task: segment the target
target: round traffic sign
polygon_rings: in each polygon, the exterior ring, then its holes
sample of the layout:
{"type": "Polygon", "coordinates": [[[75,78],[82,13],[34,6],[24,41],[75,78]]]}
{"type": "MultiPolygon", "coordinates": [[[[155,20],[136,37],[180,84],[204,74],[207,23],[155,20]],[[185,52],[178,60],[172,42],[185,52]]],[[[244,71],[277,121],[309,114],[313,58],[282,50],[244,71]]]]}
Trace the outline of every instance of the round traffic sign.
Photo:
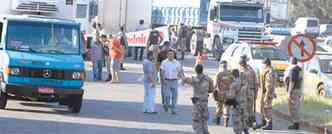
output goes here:
{"type": "Polygon", "coordinates": [[[299,62],[306,62],[312,59],[315,54],[316,50],[316,43],[312,38],[308,36],[303,34],[300,34],[292,37],[291,38],[288,44],[288,52],[289,56],[297,58],[299,62]]]}

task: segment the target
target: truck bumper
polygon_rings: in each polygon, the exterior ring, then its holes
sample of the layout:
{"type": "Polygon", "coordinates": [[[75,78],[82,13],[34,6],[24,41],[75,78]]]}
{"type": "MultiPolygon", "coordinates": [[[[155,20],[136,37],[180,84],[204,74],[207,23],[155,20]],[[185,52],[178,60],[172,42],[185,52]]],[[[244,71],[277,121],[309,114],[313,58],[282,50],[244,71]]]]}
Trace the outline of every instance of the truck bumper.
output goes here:
{"type": "Polygon", "coordinates": [[[69,89],[51,88],[53,89],[53,93],[42,93],[40,92],[38,87],[29,86],[25,85],[3,85],[6,86],[2,89],[5,89],[6,93],[11,94],[17,96],[34,97],[44,97],[42,98],[49,96],[53,96],[57,98],[59,98],[66,97],[70,95],[82,95],[84,94],[84,90],[82,89],[69,89]]]}

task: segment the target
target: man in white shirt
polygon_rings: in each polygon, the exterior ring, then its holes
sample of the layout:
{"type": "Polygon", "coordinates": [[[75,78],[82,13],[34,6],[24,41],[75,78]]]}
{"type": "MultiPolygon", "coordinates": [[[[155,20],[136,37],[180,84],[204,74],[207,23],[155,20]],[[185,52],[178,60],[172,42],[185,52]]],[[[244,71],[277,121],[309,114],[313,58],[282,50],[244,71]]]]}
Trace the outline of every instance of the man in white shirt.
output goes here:
{"type": "Polygon", "coordinates": [[[175,58],[175,53],[173,50],[169,50],[168,54],[168,58],[161,63],[161,81],[165,86],[166,87],[162,89],[164,93],[164,97],[166,102],[165,103],[163,107],[166,112],[168,111],[168,108],[170,108],[172,114],[176,114],[176,110],[177,96],[178,80],[179,78],[183,78],[184,74],[183,73],[182,68],[180,64],[175,58]]]}

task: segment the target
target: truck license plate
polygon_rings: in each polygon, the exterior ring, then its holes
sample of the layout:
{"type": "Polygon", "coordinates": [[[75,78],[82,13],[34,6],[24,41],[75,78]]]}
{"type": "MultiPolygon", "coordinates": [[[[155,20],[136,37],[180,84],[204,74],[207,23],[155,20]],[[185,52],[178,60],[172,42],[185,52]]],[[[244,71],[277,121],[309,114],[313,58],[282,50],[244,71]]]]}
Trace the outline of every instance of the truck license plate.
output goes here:
{"type": "Polygon", "coordinates": [[[54,93],[54,89],[53,88],[41,87],[39,89],[38,87],[38,92],[44,94],[53,94],[54,93]]]}

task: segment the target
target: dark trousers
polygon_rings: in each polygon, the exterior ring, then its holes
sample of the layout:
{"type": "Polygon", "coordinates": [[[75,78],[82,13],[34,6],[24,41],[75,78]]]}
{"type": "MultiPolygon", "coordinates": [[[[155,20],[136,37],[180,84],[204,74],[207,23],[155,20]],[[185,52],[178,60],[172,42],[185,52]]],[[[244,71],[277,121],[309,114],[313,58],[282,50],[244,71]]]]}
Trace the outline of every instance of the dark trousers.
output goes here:
{"type": "Polygon", "coordinates": [[[134,60],[138,60],[138,56],[139,58],[139,60],[142,61],[143,60],[144,48],[145,47],[135,47],[135,51],[134,56],[135,54],[134,59],[134,60]]]}

